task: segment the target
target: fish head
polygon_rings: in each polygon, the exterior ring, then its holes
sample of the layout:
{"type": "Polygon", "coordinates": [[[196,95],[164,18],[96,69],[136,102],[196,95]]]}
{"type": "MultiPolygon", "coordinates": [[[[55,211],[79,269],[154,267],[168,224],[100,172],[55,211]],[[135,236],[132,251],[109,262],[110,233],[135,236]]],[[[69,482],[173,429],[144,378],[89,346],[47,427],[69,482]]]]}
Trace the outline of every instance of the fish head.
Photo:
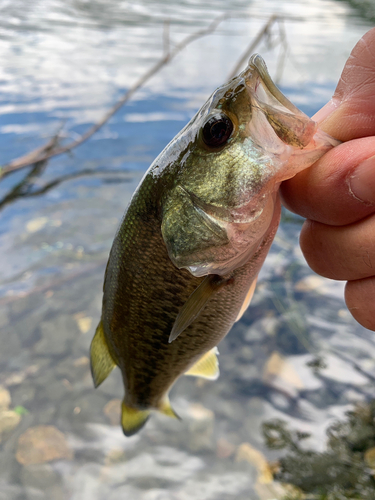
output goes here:
{"type": "Polygon", "coordinates": [[[309,166],[337,143],[327,135],[317,129],[317,124],[291,103],[272,82],[263,59],[258,55],[254,55],[243,72],[215,91],[197,114],[164,152],[168,157],[173,150],[175,160],[167,169],[173,173],[173,181],[161,199],[162,233],[171,260],[179,268],[187,268],[195,277],[210,274],[226,275],[247,262],[259,247],[271,224],[279,223],[274,211],[279,210],[278,189],[281,182],[292,177],[301,170],[309,166]]]}

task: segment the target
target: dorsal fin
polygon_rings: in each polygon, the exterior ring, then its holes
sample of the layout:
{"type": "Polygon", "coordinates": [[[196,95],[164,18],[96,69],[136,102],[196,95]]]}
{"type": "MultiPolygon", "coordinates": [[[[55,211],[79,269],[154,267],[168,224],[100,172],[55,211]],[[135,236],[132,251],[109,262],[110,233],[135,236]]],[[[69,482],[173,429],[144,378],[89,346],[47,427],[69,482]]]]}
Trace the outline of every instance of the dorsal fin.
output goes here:
{"type": "Polygon", "coordinates": [[[257,277],[256,277],[251,284],[249,289],[246,295],[245,299],[243,303],[236,319],[236,322],[239,321],[249,306],[253,296],[256,287],[257,281],[257,277]]]}
{"type": "Polygon", "coordinates": [[[198,316],[207,303],[211,298],[228,280],[216,275],[208,275],[192,293],[182,307],[177,316],[170,335],[169,340],[170,343],[176,339],[198,316]]]}
{"type": "Polygon", "coordinates": [[[195,376],[205,378],[211,380],[216,380],[219,376],[219,365],[217,356],[218,352],[217,346],[213,348],[202,356],[184,375],[195,376]]]}
{"type": "Polygon", "coordinates": [[[98,387],[108,376],[116,365],[116,364],[110,354],[108,348],[104,334],[102,321],[100,321],[97,328],[90,347],[90,359],[92,376],[93,378],[95,387],[98,387]]]}

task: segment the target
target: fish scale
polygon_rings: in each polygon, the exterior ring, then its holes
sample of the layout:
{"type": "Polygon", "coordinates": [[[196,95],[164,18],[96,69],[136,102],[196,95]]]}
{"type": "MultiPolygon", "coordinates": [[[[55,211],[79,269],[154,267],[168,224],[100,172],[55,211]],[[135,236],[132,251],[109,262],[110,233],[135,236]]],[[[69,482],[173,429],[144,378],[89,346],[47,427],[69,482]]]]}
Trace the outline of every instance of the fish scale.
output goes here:
{"type": "Polygon", "coordinates": [[[257,277],[278,227],[280,216],[279,184],[309,166],[338,142],[317,129],[317,125],[288,101],[274,85],[260,56],[252,56],[247,68],[238,76],[218,89],[189,123],[170,143],[149,168],[132,198],[115,238],[107,266],[103,294],[102,316],[91,345],[91,365],[95,386],[100,385],[116,365],[121,369],[125,393],[122,405],[121,425],[126,436],[130,436],[143,427],[153,410],[176,417],[168,396],[171,387],[182,374],[215,379],[219,375],[216,347],[247,307],[252,297],[257,277]]]}

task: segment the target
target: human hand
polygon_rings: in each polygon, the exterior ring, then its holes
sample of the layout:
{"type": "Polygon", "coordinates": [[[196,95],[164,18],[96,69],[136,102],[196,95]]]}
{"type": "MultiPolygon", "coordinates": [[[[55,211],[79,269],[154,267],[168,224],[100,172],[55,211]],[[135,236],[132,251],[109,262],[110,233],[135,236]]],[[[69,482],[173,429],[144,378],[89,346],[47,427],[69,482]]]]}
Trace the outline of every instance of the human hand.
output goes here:
{"type": "Polygon", "coordinates": [[[320,128],[341,141],[347,141],[328,152],[310,168],[282,184],[281,191],[284,204],[289,209],[307,218],[303,226],[300,239],[301,248],[308,263],[315,272],[328,278],[347,281],[345,292],[346,304],[354,318],[365,327],[375,331],[375,28],[364,35],[354,48],[346,64],[333,97],[313,118],[319,122],[320,128]]]}

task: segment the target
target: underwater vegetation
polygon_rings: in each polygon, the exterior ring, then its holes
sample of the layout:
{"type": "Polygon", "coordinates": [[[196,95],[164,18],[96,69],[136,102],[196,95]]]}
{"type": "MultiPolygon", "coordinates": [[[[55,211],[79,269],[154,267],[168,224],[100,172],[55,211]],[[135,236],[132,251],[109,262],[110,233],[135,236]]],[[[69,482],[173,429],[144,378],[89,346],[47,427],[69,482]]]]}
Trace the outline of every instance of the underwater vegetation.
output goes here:
{"type": "Polygon", "coordinates": [[[295,486],[296,490],[284,497],[283,500],[344,500],[348,499],[373,500],[375,496],[375,399],[369,403],[359,405],[353,410],[346,413],[347,419],[343,421],[338,421],[329,426],[327,430],[327,447],[325,452],[318,452],[308,449],[303,445],[303,441],[309,437],[308,433],[288,430],[286,422],[277,419],[263,423],[263,431],[267,446],[271,449],[278,450],[283,449],[288,452],[279,460],[277,470],[274,474],[275,480],[295,486]]]}

